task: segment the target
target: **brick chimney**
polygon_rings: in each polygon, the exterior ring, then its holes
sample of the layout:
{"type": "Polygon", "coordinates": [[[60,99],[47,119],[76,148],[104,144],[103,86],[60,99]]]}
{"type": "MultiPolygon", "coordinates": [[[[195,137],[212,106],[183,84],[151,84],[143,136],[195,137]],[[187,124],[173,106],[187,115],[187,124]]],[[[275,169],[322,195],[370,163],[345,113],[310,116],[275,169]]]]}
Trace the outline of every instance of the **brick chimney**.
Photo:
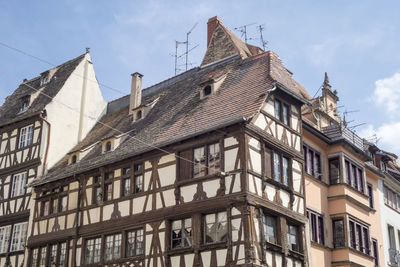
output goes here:
{"type": "Polygon", "coordinates": [[[130,107],[129,114],[133,114],[132,110],[140,106],[141,105],[142,91],[142,79],[143,75],[137,72],[131,74],[132,78],[131,85],[130,104],[130,107]]]}
{"type": "Polygon", "coordinates": [[[210,17],[207,23],[207,47],[208,47],[211,40],[211,38],[215,30],[218,25],[218,24],[222,24],[222,23],[221,19],[217,16],[215,16],[211,18],[210,17]]]}

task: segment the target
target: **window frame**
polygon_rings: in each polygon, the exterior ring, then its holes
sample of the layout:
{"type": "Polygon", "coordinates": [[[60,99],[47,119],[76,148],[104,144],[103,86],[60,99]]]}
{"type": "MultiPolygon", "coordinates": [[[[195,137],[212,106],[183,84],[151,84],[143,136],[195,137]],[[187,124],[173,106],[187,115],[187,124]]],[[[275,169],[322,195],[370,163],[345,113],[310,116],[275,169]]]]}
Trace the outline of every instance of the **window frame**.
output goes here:
{"type": "Polygon", "coordinates": [[[302,239],[300,231],[300,225],[295,224],[289,221],[287,221],[286,226],[287,238],[286,236],[287,246],[289,250],[289,251],[293,251],[295,252],[302,253],[302,249],[300,241],[302,239]],[[296,243],[292,243],[291,238],[291,237],[295,236],[296,243]],[[294,233],[290,230],[294,227],[295,231],[294,233]]]}
{"type": "MultiPolygon", "coordinates": [[[[226,243],[228,240],[229,228],[229,224],[228,213],[225,209],[225,211],[221,211],[213,213],[204,214],[202,219],[203,227],[203,244],[206,245],[218,244],[222,243],[226,243]],[[215,238],[219,240],[217,240],[212,242],[208,242],[207,239],[207,225],[212,224],[221,224],[224,222],[226,223],[226,231],[224,237],[225,235],[225,240],[221,240],[221,238],[215,238]],[[215,217],[214,216],[215,221],[212,223],[207,223],[207,216],[209,216],[210,215],[214,215],[215,217]],[[221,221],[219,219],[218,215],[222,213],[225,213],[225,217],[226,221],[221,221]]],[[[213,236],[215,233],[215,237],[218,237],[220,235],[218,231],[214,232],[212,232],[213,236]]],[[[221,231],[223,234],[222,230],[221,231]]]]}
{"type": "Polygon", "coordinates": [[[12,225],[5,225],[0,227],[0,237],[1,235],[0,242],[0,254],[7,253],[9,249],[11,241],[12,225]]]}
{"type": "Polygon", "coordinates": [[[218,140],[219,141],[209,143],[199,146],[193,148],[192,153],[192,157],[193,161],[191,165],[192,165],[192,179],[203,177],[210,175],[214,175],[222,171],[222,148],[220,141],[218,140]],[[214,167],[212,173],[211,171],[212,169],[209,164],[211,155],[210,154],[210,146],[214,146],[218,147],[218,152],[214,155],[219,155],[218,160],[219,158],[219,169],[218,169],[214,167]],[[197,163],[196,164],[195,154],[197,149],[201,149],[201,147],[204,151],[205,160],[205,164],[201,164],[199,161],[198,165],[200,166],[199,175],[195,176],[195,167],[197,163]],[[204,166],[204,175],[201,175],[201,166],[204,166]]]}
{"type": "Polygon", "coordinates": [[[333,240],[333,248],[335,249],[342,248],[346,247],[346,231],[345,222],[344,218],[340,217],[342,218],[333,218],[332,221],[332,230],[333,236],[332,234],[333,240]],[[342,228],[341,232],[339,234],[335,227],[335,222],[341,222],[342,228]],[[340,234],[340,236],[337,235],[340,234]]]}
{"type": "Polygon", "coordinates": [[[362,193],[363,194],[365,194],[365,179],[364,168],[357,163],[346,156],[344,156],[344,165],[345,173],[344,171],[345,177],[345,183],[354,189],[362,193]]]}
{"type": "Polygon", "coordinates": [[[102,243],[103,261],[106,263],[115,261],[122,258],[123,235],[120,231],[119,233],[108,234],[104,236],[104,242],[102,243]],[[119,251],[119,255],[115,254],[115,250],[117,247],[119,251]],[[111,242],[107,242],[107,238],[111,237],[112,238],[111,242]],[[111,254],[107,254],[107,249],[109,249],[111,254]],[[107,255],[111,255],[111,258],[107,259],[107,255]],[[113,245],[109,247],[108,246],[109,244],[113,245]],[[119,240],[117,239],[119,236],[119,240]]]}
{"type": "Polygon", "coordinates": [[[10,246],[9,251],[12,252],[19,251],[23,251],[25,248],[27,239],[28,223],[29,222],[23,222],[19,223],[13,224],[11,236],[10,241],[10,246]],[[17,227],[21,227],[20,228],[18,232],[18,236],[16,237],[15,237],[16,233],[16,229],[17,227]],[[16,240],[18,241],[14,242],[15,238],[16,240]],[[15,248],[14,246],[15,244],[15,248]]]}
{"type": "Polygon", "coordinates": [[[366,189],[367,193],[369,202],[369,207],[373,209],[374,209],[375,205],[374,202],[373,189],[373,185],[371,183],[367,182],[367,187],[366,185],[367,191],[366,189]]]}
{"type": "Polygon", "coordinates": [[[27,179],[28,173],[27,171],[23,171],[12,175],[12,184],[10,192],[10,198],[14,198],[23,196],[26,194],[26,190],[25,186],[27,185],[27,179]],[[18,183],[16,185],[16,179],[18,179],[18,183]],[[17,189],[16,187],[17,185],[17,189]]]}
{"type": "Polygon", "coordinates": [[[371,239],[368,226],[358,221],[351,218],[350,217],[348,221],[349,227],[350,247],[354,249],[367,255],[371,255],[370,243],[371,245],[371,239]],[[365,235],[366,232],[366,237],[365,235]]]}
{"type": "Polygon", "coordinates": [[[28,125],[19,129],[18,148],[18,149],[22,149],[27,147],[33,144],[33,138],[34,126],[35,125],[31,124],[29,125],[28,125]]]}
{"type": "Polygon", "coordinates": [[[291,116],[293,112],[292,111],[291,104],[288,103],[279,98],[275,97],[274,98],[274,105],[273,103],[274,111],[274,118],[280,122],[284,125],[290,128],[292,127],[291,122],[291,116]],[[277,104],[279,107],[279,112],[277,112],[277,104]],[[285,109],[287,110],[285,113],[285,109]]]}
{"type": "Polygon", "coordinates": [[[64,185],[53,189],[50,195],[40,198],[40,215],[43,216],[50,216],[50,215],[68,211],[68,205],[69,197],[68,190],[69,189],[65,190],[65,187],[69,187],[64,185]],[[66,206],[64,211],[63,207],[63,200],[66,199],[66,206]],[[46,211],[46,205],[48,205],[48,210],[46,214],[46,211]]]}
{"type": "Polygon", "coordinates": [[[144,255],[145,247],[145,235],[144,228],[137,228],[135,229],[134,229],[126,231],[125,238],[126,236],[125,247],[125,257],[127,258],[136,257],[144,255]],[[135,254],[133,255],[129,255],[129,247],[130,247],[128,243],[129,241],[129,235],[130,233],[134,233],[134,248],[135,254]],[[141,235],[139,235],[142,238],[141,243],[141,253],[137,253],[138,250],[138,232],[141,232],[141,235]]]}
{"type": "Polygon", "coordinates": [[[324,216],[321,214],[309,209],[307,209],[307,216],[309,220],[310,234],[310,240],[313,242],[323,245],[325,245],[325,233],[324,220],[324,216]]]}
{"type": "MultiPolygon", "coordinates": [[[[270,152],[271,163],[267,163],[267,164],[271,164],[271,178],[269,178],[275,182],[288,187],[292,187],[293,182],[292,181],[292,163],[293,165],[292,159],[285,154],[276,150],[268,148],[264,150],[270,152]],[[285,159],[286,160],[288,165],[285,172],[284,163],[285,159]],[[276,177],[277,169],[279,170],[279,178],[277,175],[276,177]],[[276,166],[276,157],[278,160],[278,165],[280,166],[276,166]],[[284,176],[285,173],[287,174],[287,177],[284,176]]],[[[265,158],[265,154],[264,152],[264,156],[265,158]]]]}
{"type": "Polygon", "coordinates": [[[83,254],[83,265],[99,264],[102,260],[102,251],[103,247],[102,245],[103,241],[101,236],[96,236],[98,237],[93,237],[85,239],[83,250],[84,250],[82,254],[83,254]],[[87,261],[88,257],[88,243],[93,240],[93,242],[92,254],[89,261],[87,261]],[[95,256],[95,251],[98,251],[98,254],[96,255],[95,256]],[[96,247],[98,244],[100,248],[96,249],[96,247]],[[99,245],[97,242],[99,239],[99,245]],[[96,259],[97,261],[94,260],[96,259]]]}
{"type": "Polygon", "coordinates": [[[182,219],[172,220],[170,223],[170,249],[173,250],[177,250],[181,249],[190,248],[193,246],[193,221],[191,217],[187,217],[182,219]],[[181,237],[177,238],[174,238],[174,224],[176,222],[180,222],[181,227],[180,228],[181,237]],[[179,240],[180,244],[180,246],[174,246],[174,242],[175,240],[179,240]],[[190,219],[190,226],[187,226],[187,223],[190,219]],[[190,232],[185,230],[190,229],[190,232]]]}
{"type": "Polygon", "coordinates": [[[322,166],[323,166],[321,153],[311,147],[308,144],[304,143],[303,144],[304,165],[304,169],[307,174],[317,179],[318,180],[323,181],[323,170],[322,166]],[[310,164],[309,160],[310,162],[311,160],[311,166],[310,164]]]}
{"type": "Polygon", "coordinates": [[[262,240],[268,244],[279,245],[281,244],[278,233],[279,229],[279,223],[278,225],[279,219],[280,218],[267,213],[266,215],[265,212],[262,216],[262,220],[263,234],[262,240]],[[271,234],[269,232],[269,228],[271,227],[268,223],[268,218],[273,223],[272,227],[273,231],[273,235],[272,238],[275,240],[271,242],[270,240],[271,238],[271,234]]]}

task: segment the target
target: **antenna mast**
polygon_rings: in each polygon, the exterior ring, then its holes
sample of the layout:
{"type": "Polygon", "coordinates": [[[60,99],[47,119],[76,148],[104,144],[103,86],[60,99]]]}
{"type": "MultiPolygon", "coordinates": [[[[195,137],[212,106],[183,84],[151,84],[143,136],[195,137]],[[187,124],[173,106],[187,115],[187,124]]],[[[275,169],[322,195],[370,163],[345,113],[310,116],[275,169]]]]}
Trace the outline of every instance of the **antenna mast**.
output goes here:
{"type": "Polygon", "coordinates": [[[261,45],[262,45],[264,51],[265,51],[268,43],[268,41],[265,41],[263,37],[263,32],[265,29],[264,24],[257,26],[258,29],[260,34],[260,36],[261,45]]]}
{"type": "Polygon", "coordinates": [[[242,36],[246,37],[245,38],[245,42],[246,44],[248,40],[247,35],[247,27],[255,24],[256,23],[252,23],[248,24],[234,28],[234,30],[238,31],[242,33],[242,36]]]}
{"type": "Polygon", "coordinates": [[[198,47],[198,45],[196,45],[190,49],[189,48],[189,36],[194,29],[197,25],[199,23],[196,23],[186,34],[186,41],[183,42],[179,41],[175,41],[175,54],[171,55],[175,57],[175,75],[180,71],[183,69],[180,69],[178,63],[178,59],[183,58],[181,57],[185,56],[185,71],[189,70],[188,69],[188,65],[190,65],[189,61],[188,63],[188,58],[189,52],[198,47]],[[178,55],[178,54],[179,45],[183,44],[187,47],[186,48],[185,53],[178,55]]]}

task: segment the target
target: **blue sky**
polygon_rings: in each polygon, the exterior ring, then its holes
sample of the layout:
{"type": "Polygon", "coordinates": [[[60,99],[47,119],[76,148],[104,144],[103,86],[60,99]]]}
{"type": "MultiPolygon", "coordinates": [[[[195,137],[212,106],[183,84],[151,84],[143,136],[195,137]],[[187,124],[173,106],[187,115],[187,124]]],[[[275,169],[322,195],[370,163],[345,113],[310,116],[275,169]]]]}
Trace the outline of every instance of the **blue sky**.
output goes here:
{"type": "MultiPolygon", "coordinates": [[[[92,57],[98,80],[104,84],[128,95],[130,84],[130,74],[137,71],[144,74],[144,86],[148,86],[174,75],[174,62],[175,40],[184,41],[187,32],[194,24],[198,23],[191,36],[191,43],[199,46],[190,53],[189,59],[193,66],[199,65],[206,48],[206,25],[208,18],[218,15],[226,26],[233,29],[242,25],[254,23],[247,31],[250,38],[259,38],[255,26],[265,24],[264,38],[268,41],[268,48],[279,54],[287,68],[294,72],[294,76],[313,96],[322,83],[324,71],[328,72],[332,86],[339,92],[341,112],[359,110],[348,114],[348,120],[355,120],[349,125],[365,124],[354,129],[361,135],[368,136],[376,133],[380,139],[378,145],[400,154],[400,138],[396,137],[400,129],[400,40],[400,22],[398,18],[400,3],[395,1],[362,1],[205,1],[81,1],[77,0],[57,1],[10,1],[0,0],[0,41],[57,65],[84,53],[86,47],[90,47],[92,57]]],[[[0,103],[26,78],[32,78],[52,66],[0,46],[0,103]]],[[[118,99],[122,94],[102,86],[102,91],[106,100],[118,99]]],[[[260,45],[258,40],[250,40],[251,44],[260,45]]]]}

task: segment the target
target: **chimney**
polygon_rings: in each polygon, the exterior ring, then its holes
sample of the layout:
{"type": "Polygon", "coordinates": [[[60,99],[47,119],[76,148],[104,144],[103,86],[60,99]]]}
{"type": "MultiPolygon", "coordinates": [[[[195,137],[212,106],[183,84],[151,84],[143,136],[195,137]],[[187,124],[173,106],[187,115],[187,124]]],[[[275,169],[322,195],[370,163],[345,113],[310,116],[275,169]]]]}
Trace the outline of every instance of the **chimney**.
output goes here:
{"type": "Polygon", "coordinates": [[[142,79],[143,75],[137,72],[131,74],[132,78],[131,85],[130,106],[129,114],[133,114],[132,110],[140,106],[141,105],[142,91],[142,79]]]}
{"type": "Polygon", "coordinates": [[[211,38],[215,30],[218,25],[218,24],[222,24],[222,23],[221,19],[217,16],[215,16],[211,18],[210,17],[207,23],[207,47],[208,47],[211,40],[211,38]]]}

